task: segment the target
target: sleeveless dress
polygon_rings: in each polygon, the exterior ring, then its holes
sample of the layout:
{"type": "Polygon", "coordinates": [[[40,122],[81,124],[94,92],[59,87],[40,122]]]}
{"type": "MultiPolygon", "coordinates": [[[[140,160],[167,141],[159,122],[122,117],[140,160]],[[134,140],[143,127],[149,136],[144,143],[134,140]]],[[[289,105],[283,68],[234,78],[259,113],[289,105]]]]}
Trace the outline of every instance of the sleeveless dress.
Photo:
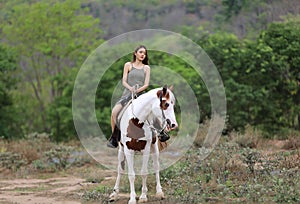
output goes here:
{"type": "MultiPolygon", "coordinates": [[[[127,82],[131,87],[137,84],[138,86],[138,88],[144,85],[145,75],[144,67],[140,69],[138,69],[132,66],[130,71],[127,76],[127,82]]],[[[129,89],[125,88],[125,91],[124,89],[121,99],[116,103],[121,103],[123,107],[131,98],[132,98],[131,93],[129,89]]],[[[142,94],[144,92],[140,92],[139,94],[138,92],[138,96],[142,94]]]]}

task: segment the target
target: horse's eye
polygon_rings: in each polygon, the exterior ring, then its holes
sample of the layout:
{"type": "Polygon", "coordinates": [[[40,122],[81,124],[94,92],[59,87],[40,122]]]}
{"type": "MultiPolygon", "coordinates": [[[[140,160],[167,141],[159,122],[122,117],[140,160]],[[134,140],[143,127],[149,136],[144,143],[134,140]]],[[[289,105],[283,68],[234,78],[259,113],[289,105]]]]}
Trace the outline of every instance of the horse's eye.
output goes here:
{"type": "Polygon", "coordinates": [[[169,103],[165,103],[165,106],[166,108],[169,107],[169,103]]]}

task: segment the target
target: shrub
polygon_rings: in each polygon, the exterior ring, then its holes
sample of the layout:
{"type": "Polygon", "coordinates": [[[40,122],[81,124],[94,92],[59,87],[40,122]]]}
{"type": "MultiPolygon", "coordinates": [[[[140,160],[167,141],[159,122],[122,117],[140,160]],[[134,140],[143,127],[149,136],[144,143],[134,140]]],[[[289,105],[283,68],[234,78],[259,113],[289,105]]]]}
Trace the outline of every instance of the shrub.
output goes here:
{"type": "Polygon", "coordinates": [[[74,162],[71,156],[72,156],[72,151],[73,153],[74,149],[73,147],[65,146],[60,146],[55,148],[54,148],[49,151],[45,152],[44,154],[46,158],[46,159],[50,164],[54,164],[55,165],[57,169],[65,169],[67,168],[74,162]]]}
{"type": "Polygon", "coordinates": [[[233,142],[237,143],[240,147],[245,148],[256,148],[259,142],[260,138],[262,138],[262,137],[261,133],[257,130],[256,130],[252,127],[248,125],[243,133],[236,132],[232,132],[230,133],[230,137],[231,137],[233,142]]]}
{"type": "Polygon", "coordinates": [[[2,152],[4,153],[0,153],[0,166],[14,171],[18,170],[22,165],[26,163],[23,159],[22,161],[21,155],[16,153],[8,152],[2,152]]]}
{"type": "Polygon", "coordinates": [[[286,150],[292,150],[299,149],[300,147],[300,135],[296,136],[294,136],[288,139],[286,143],[284,144],[282,148],[286,150]]]}

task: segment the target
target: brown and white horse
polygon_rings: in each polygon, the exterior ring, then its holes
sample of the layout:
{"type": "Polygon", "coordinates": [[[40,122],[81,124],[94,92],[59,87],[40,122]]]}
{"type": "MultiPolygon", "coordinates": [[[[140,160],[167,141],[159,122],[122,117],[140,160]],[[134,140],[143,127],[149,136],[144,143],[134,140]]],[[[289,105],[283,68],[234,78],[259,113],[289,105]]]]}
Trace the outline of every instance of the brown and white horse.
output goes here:
{"type": "Polygon", "coordinates": [[[132,102],[125,111],[120,122],[121,138],[119,147],[118,158],[118,172],[116,181],[113,192],[110,196],[110,201],[116,200],[118,199],[119,187],[121,177],[121,173],[124,173],[124,167],[125,157],[128,165],[128,176],[130,184],[130,199],[128,203],[132,204],[136,203],[136,195],[134,183],[135,178],[134,159],[135,152],[141,152],[142,154],[141,174],[142,178],[142,192],[139,198],[139,202],[147,202],[147,190],[146,182],[148,171],[148,163],[150,154],[152,154],[153,164],[154,171],[156,175],[156,197],[163,199],[164,196],[160,182],[159,169],[160,169],[159,160],[159,153],[157,133],[164,129],[168,129],[169,130],[177,128],[178,125],[176,120],[174,111],[175,99],[174,95],[171,90],[165,86],[162,88],[153,89],[133,100],[132,102]],[[159,126],[154,124],[159,122],[159,126]]]}

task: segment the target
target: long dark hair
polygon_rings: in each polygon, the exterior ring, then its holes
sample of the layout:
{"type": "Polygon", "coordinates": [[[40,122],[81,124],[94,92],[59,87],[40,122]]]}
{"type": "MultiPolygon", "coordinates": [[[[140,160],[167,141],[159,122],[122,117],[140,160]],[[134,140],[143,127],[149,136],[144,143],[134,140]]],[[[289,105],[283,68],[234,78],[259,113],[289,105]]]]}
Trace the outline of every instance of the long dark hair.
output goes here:
{"type": "Polygon", "coordinates": [[[139,49],[144,48],[146,51],[146,55],[143,61],[142,62],[143,64],[148,65],[149,65],[149,61],[148,56],[147,49],[144,45],[140,45],[134,50],[133,55],[132,63],[133,62],[137,61],[136,60],[136,58],[135,54],[139,49]]]}

